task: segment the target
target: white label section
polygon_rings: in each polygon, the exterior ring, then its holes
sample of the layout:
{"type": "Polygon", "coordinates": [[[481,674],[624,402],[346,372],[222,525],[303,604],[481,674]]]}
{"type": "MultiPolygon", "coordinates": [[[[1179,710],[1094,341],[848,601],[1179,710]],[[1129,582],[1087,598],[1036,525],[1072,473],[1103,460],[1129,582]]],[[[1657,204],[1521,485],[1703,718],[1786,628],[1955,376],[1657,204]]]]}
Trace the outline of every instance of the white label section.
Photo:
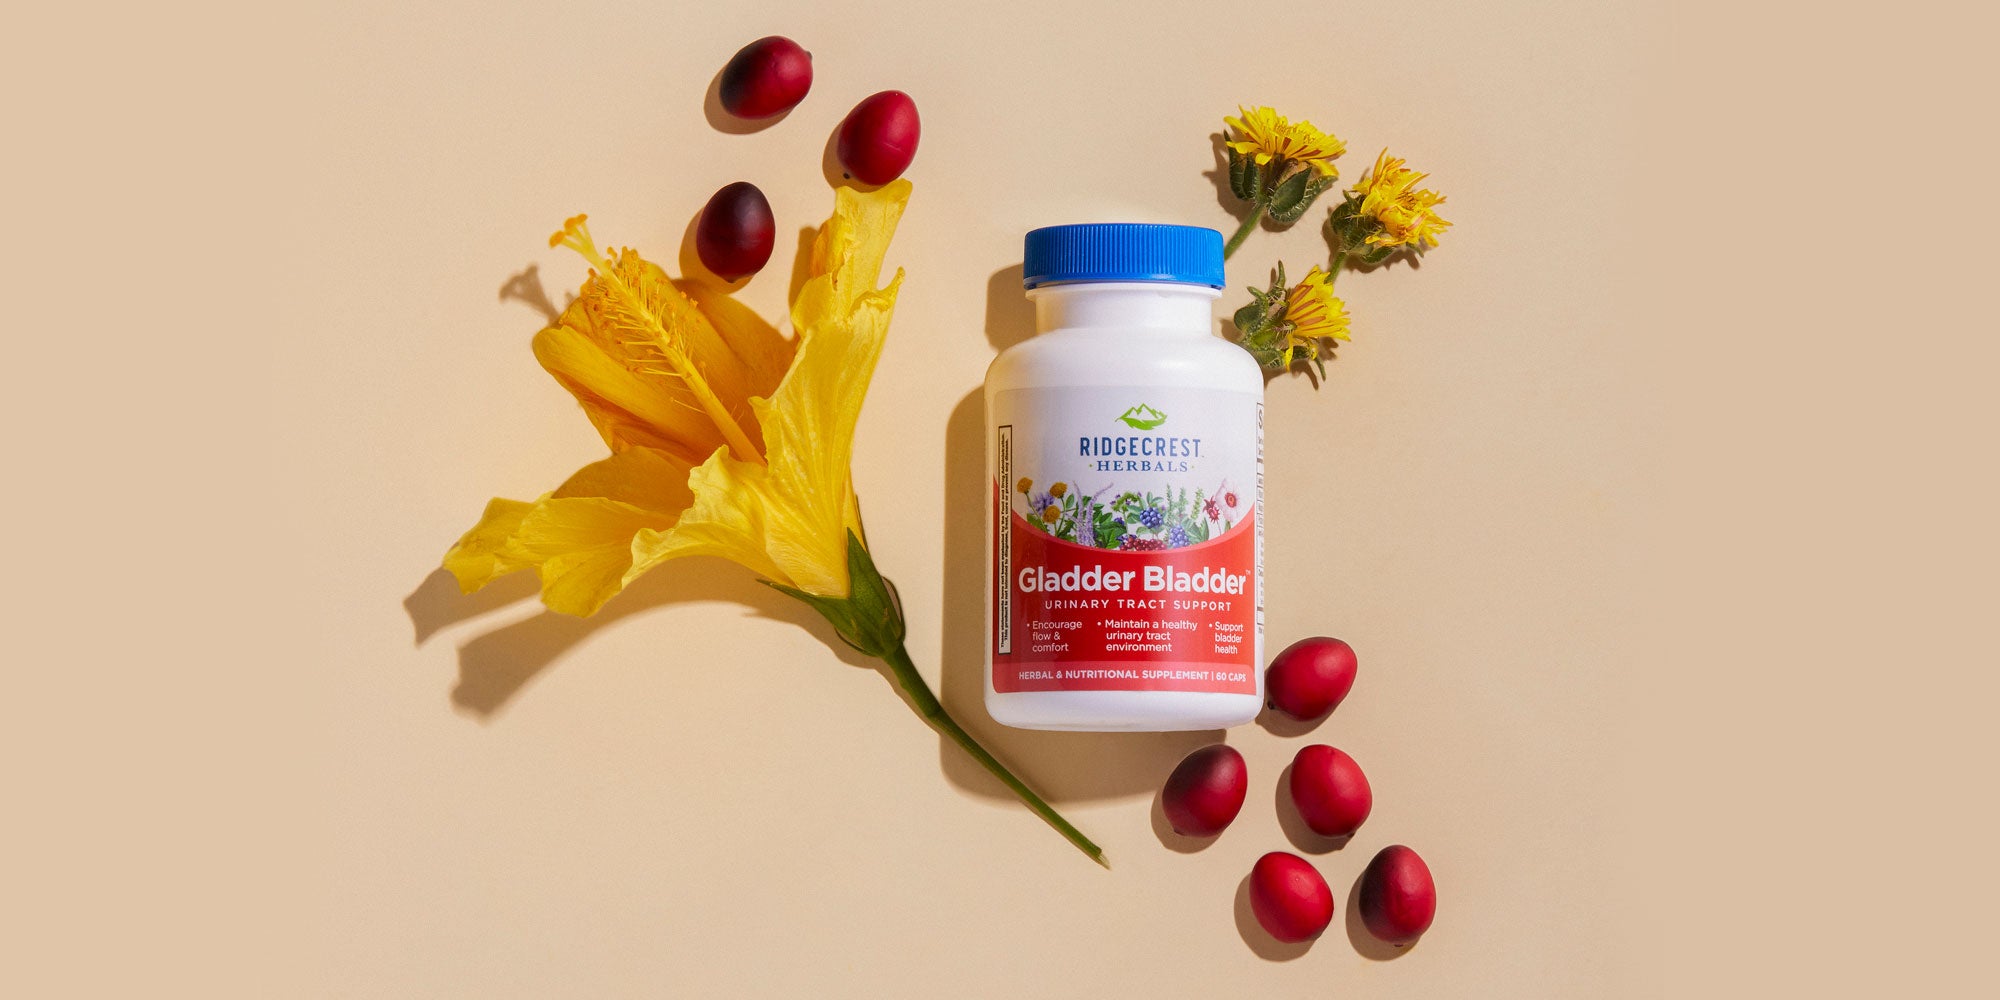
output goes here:
{"type": "Polygon", "coordinates": [[[1185,547],[1218,537],[1234,524],[1246,521],[1261,500],[1261,395],[1218,389],[1092,387],[1010,389],[994,394],[990,418],[991,463],[1000,497],[995,570],[1008,570],[1006,511],[1065,542],[1096,548],[1147,551],[1185,547]]]}

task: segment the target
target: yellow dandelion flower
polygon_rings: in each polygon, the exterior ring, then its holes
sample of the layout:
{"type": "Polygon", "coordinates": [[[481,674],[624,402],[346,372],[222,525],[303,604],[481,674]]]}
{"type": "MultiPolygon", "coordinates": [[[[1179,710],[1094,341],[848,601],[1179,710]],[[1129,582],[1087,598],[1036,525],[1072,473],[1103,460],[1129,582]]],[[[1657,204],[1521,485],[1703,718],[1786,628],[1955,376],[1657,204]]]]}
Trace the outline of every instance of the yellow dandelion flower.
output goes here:
{"type": "Polygon", "coordinates": [[[1057,505],[1050,504],[1041,513],[1041,517],[1044,522],[1048,524],[1053,524],[1060,519],[1061,513],[1061,508],[1057,505]]]}
{"type": "Polygon", "coordinates": [[[1333,294],[1329,274],[1314,266],[1300,282],[1289,290],[1286,299],[1284,317],[1288,328],[1285,361],[1288,365],[1297,351],[1303,347],[1311,357],[1321,339],[1349,340],[1349,317],[1342,300],[1333,294]]]}
{"type": "Polygon", "coordinates": [[[1435,191],[1415,187],[1429,175],[1404,168],[1404,160],[1389,156],[1385,148],[1371,170],[1363,176],[1351,193],[1361,199],[1357,215],[1374,220],[1381,228],[1366,237],[1366,244],[1382,247],[1413,246],[1420,250],[1438,246],[1438,236],[1452,224],[1433,210],[1447,199],[1435,191]]]}
{"type": "Polygon", "coordinates": [[[1257,164],[1266,165],[1274,161],[1292,161],[1306,166],[1329,178],[1339,176],[1332,161],[1344,153],[1346,147],[1343,141],[1302,119],[1294,124],[1265,105],[1247,110],[1239,105],[1239,117],[1225,117],[1224,122],[1236,135],[1225,144],[1239,154],[1252,156],[1257,164]]]}
{"type": "Polygon", "coordinates": [[[1048,491],[1051,496],[1058,499],[1062,498],[1067,493],[1067,487],[1065,483],[1057,482],[1051,485],[1048,491]]]}
{"type": "Polygon", "coordinates": [[[1026,494],[1031,491],[1033,483],[1032,479],[1028,477],[1023,477],[1018,480],[1015,489],[1022,494],[1026,494]]]}

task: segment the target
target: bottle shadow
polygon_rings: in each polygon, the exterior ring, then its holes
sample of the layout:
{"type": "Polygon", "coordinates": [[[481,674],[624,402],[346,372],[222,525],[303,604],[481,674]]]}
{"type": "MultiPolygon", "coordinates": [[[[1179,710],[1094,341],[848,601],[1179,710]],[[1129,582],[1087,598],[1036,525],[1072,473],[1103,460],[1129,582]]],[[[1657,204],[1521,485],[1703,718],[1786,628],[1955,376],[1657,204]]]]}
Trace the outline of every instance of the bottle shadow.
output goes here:
{"type": "MultiPolygon", "coordinates": [[[[1033,304],[1025,297],[1023,285],[1025,272],[1024,263],[1017,263],[1000,269],[990,275],[987,284],[984,315],[985,336],[995,352],[1003,351],[1025,341],[1035,333],[1035,316],[1033,304]]],[[[969,397],[976,401],[981,397],[978,389],[969,397]]]]}
{"type": "MultiPolygon", "coordinates": [[[[958,401],[948,420],[944,458],[942,552],[942,632],[940,697],[955,719],[1051,802],[1121,798],[1157,790],[1181,759],[1192,750],[1221,740],[1221,731],[1145,733],[1048,732],[1014,729],[995,722],[985,709],[985,609],[988,598],[986,520],[994,486],[987,477],[983,395],[977,388],[958,401]]],[[[989,278],[985,316],[987,341],[1002,351],[1034,334],[1034,310],[1022,293],[1022,265],[1001,268],[989,278]]],[[[1013,794],[948,740],[939,741],[942,773],[957,787],[989,798],[1012,798],[1013,794]]]]}
{"type": "Polygon", "coordinates": [[[1313,732],[1328,718],[1330,714],[1307,720],[1299,720],[1266,704],[1254,721],[1256,725],[1275,736],[1287,739],[1305,736],[1313,732]]]}

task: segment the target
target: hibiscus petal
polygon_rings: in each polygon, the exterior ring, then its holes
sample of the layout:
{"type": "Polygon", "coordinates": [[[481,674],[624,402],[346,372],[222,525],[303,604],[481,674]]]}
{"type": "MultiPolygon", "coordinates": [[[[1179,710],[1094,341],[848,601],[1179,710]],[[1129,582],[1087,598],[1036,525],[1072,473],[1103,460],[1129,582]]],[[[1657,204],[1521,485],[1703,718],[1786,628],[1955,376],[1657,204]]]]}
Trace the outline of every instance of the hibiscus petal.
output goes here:
{"type": "Polygon", "coordinates": [[[764,467],[731,459],[726,452],[719,452],[690,475],[695,500],[677,523],[658,530],[641,530],[632,538],[632,563],[626,574],[627,583],[665,560],[687,556],[712,555],[731,560],[774,582],[796,585],[794,579],[767,553],[766,542],[773,531],[766,514],[777,510],[781,500],[770,492],[764,467]]]}
{"type": "Polygon", "coordinates": [[[462,589],[470,593],[506,572],[534,568],[541,578],[543,600],[552,610],[577,615],[591,615],[622,589],[633,560],[633,539],[639,532],[669,528],[694,498],[688,487],[689,462],[668,452],[645,448],[629,448],[580,470],[555,491],[532,503],[501,499],[491,501],[483,518],[446,556],[445,567],[457,576],[462,589]]]}
{"type": "Polygon", "coordinates": [[[632,540],[641,531],[670,527],[676,516],[602,498],[579,497],[542,501],[525,518],[512,540],[512,549],[537,566],[542,583],[542,600],[551,610],[587,617],[622,590],[633,559],[632,540]]]}
{"type": "Polygon", "coordinates": [[[525,563],[506,555],[508,544],[535,503],[499,498],[490,500],[479,522],[448,551],[442,566],[456,577],[463,593],[474,593],[498,577],[528,567],[525,563]]]}
{"type": "Polygon", "coordinates": [[[689,477],[695,502],[671,529],[640,531],[633,541],[634,560],[627,580],[665,559],[705,553],[732,559],[776,581],[819,596],[847,596],[849,585],[846,558],[847,531],[859,529],[848,473],[854,429],[886,334],[902,275],[900,271],[885,289],[874,288],[886,250],[909,195],[911,185],[902,180],[869,193],[839,188],[835,212],[815,243],[811,274],[792,309],[800,337],[794,363],[771,398],[751,400],[764,437],[765,464],[741,461],[727,452],[716,452],[689,477]]]}
{"type": "Polygon", "coordinates": [[[689,458],[705,457],[717,439],[745,458],[753,458],[759,449],[753,415],[748,406],[754,380],[752,370],[693,299],[660,268],[629,248],[604,253],[597,247],[582,216],[576,216],[551,238],[551,246],[569,246],[592,265],[577,297],[552,327],[537,338],[537,353],[548,370],[576,396],[613,450],[631,442],[659,446],[677,442],[689,458]]]}
{"type": "Polygon", "coordinates": [[[679,398],[662,377],[633,372],[624,362],[607,354],[598,338],[567,324],[544,328],[533,340],[534,354],[546,370],[575,397],[608,446],[615,450],[637,445],[671,451],[692,461],[700,460],[725,443],[716,428],[690,400],[679,398]]]}
{"type": "Polygon", "coordinates": [[[632,448],[581,468],[551,494],[554,498],[600,497],[655,511],[679,513],[693,502],[687,479],[694,463],[670,452],[646,448],[632,448]]]}
{"type": "Polygon", "coordinates": [[[699,308],[720,334],[730,350],[744,365],[746,372],[746,404],[748,397],[766,397],[776,390],[794,357],[796,345],[749,307],[722,289],[698,280],[681,279],[674,282],[699,308]]]}

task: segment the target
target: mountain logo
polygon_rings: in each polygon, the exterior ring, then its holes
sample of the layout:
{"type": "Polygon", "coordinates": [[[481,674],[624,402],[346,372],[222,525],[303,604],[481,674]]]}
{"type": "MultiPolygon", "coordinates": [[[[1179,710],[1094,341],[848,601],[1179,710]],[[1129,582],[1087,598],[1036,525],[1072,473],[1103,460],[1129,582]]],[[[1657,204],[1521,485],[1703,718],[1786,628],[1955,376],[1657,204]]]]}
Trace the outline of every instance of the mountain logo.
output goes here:
{"type": "Polygon", "coordinates": [[[1145,404],[1141,404],[1130,408],[1115,419],[1137,430],[1148,430],[1158,427],[1166,421],[1167,415],[1145,404]]]}

